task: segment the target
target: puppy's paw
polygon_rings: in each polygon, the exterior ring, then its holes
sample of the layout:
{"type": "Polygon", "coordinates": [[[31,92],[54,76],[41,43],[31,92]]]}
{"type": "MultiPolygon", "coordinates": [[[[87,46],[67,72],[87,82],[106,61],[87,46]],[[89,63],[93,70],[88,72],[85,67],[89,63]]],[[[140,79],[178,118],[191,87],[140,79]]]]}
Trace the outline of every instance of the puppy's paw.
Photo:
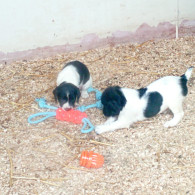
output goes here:
{"type": "Polygon", "coordinates": [[[108,120],[106,121],[105,121],[104,125],[108,125],[112,123],[113,122],[108,120]]]}
{"type": "Polygon", "coordinates": [[[82,91],[81,93],[81,97],[84,98],[88,98],[89,96],[88,92],[86,91],[82,91]]]}
{"type": "Polygon", "coordinates": [[[114,122],[116,119],[115,117],[111,117],[109,118],[105,121],[104,125],[108,125],[114,122]]]}
{"type": "Polygon", "coordinates": [[[164,128],[165,126],[166,128],[175,126],[177,123],[174,122],[176,121],[171,120],[169,121],[168,121],[164,124],[164,128]]]}
{"type": "Polygon", "coordinates": [[[95,132],[98,134],[104,133],[105,131],[105,130],[103,125],[99,125],[95,127],[95,132]]]}

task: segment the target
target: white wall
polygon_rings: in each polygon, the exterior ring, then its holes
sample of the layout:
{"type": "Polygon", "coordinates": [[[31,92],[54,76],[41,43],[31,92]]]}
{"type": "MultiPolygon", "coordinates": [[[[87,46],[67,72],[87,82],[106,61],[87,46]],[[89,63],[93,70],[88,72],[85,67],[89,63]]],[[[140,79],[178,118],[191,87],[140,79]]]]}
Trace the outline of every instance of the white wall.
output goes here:
{"type": "Polygon", "coordinates": [[[20,51],[37,48],[38,47],[50,46],[79,43],[85,35],[92,33],[96,34],[100,37],[105,37],[116,31],[135,31],[141,24],[146,23],[152,26],[156,26],[161,22],[169,21],[172,23],[176,23],[177,13],[177,1],[179,1],[180,22],[184,19],[193,20],[195,19],[195,0],[0,0],[0,52],[11,52],[20,51]]]}

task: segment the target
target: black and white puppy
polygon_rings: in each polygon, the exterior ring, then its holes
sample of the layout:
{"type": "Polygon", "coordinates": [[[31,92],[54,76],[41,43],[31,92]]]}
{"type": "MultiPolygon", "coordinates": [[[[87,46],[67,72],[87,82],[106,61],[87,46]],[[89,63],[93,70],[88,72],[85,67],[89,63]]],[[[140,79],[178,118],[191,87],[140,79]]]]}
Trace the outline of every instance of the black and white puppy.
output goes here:
{"type": "Polygon", "coordinates": [[[106,122],[102,125],[96,126],[95,131],[98,134],[123,128],[129,128],[129,126],[135,122],[143,120],[147,118],[152,117],[162,112],[168,108],[171,110],[174,116],[171,120],[166,122],[164,125],[166,127],[171,127],[177,125],[182,118],[184,114],[182,106],[183,101],[188,92],[187,83],[192,73],[193,67],[192,67],[187,70],[185,74],[181,76],[167,76],[159,79],[153,82],[145,88],[137,89],[122,88],[117,86],[113,87],[108,87],[103,93],[101,99],[103,106],[103,114],[108,118],[106,122]]]}
{"type": "Polygon", "coordinates": [[[86,98],[90,95],[88,95],[87,89],[92,86],[92,79],[89,72],[88,68],[82,63],[78,61],[73,61],[68,63],[67,63],[59,74],[58,73],[57,80],[57,86],[53,91],[54,96],[56,101],[58,101],[60,106],[61,107],[65,110],[68,110],[74,107],[75,107],[75,103],[79,101],[80,96],[84,97],[82,98],[86,98]]]}

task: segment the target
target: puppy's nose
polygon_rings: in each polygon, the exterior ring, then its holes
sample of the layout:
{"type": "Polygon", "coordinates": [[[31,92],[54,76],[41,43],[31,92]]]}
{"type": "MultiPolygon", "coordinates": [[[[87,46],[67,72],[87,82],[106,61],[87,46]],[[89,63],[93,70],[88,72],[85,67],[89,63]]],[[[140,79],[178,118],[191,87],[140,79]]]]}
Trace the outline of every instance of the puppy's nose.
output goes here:
{"type": "Polygon", "coordinates": [[[62,107],[63,110],[67,111],[71,109],[71,107],[62,107]]]}
{"type": "Polygon", "coordinates": [[[65,111],[67,111],[71,110],[71,108],[65,108],[65,111]]]}

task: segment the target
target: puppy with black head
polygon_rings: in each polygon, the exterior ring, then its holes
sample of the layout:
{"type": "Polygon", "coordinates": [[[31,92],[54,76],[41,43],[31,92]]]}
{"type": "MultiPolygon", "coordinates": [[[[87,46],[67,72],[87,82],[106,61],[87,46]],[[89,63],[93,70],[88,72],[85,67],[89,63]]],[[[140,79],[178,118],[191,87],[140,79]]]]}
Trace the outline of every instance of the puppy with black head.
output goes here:
{"type": "Polygon", "coordinates": [[[88,88],[92,86],[92,79],[89,72],[88,68],[82,63],[78,61],[73,61],[68,63],[67,63],[59,74],[58,73],[57,80],[57,86],[53,91],[53,92],[55,99],[64,110],[68,110],[75,107],[75,103],[77,102],[78,104],[80,96],[84,97],[82,98],[86,98],[89,96],[87,90],[88,88]]]}
{"type": "Polygon", "coordinates": [[[185,74],[181,76],[167,76],[157,80],[153,82],[145,88],[137,89],[122,88],[118,86],[108,87],[103,93],[101,99],[103,106],[103,114],[108,118],[106,122],[102,125],[96,126],[95,131],[98,134],[123,128],[129,128],[129,126],[135,122],[143,120],[154,116],[164,111],[168,108],[171,110],[174,116],[171,120],[166,122],[164,125],[166,127],[171,127],[177,125],[182,118],[184,114],[182,106],[183,101],[188,92],[187,83],[192,73],[193,67],[192,67],[187,70],[185,74]]]}

